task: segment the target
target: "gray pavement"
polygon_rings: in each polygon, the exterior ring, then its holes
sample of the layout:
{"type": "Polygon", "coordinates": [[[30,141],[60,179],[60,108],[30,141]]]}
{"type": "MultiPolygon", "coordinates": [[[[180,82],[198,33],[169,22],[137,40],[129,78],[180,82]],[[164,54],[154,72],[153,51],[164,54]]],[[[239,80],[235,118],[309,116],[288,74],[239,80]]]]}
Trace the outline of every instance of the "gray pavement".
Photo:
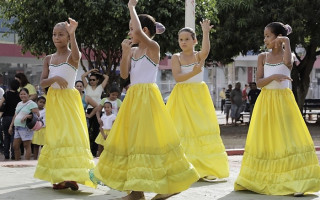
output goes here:
{"type": "MultiPolygon", "coordinates": [[[[95,189],[80,185],[79,191],[64,190],[56,191],[52,189],[52,185],[48,182],[33,178],[33,175],[36,167],[37,161],[31,160],[33,161],[3,161],[3,156],[1,153],[0,158],[0,200],[27,200],[31,199],[38,200],[38,199],[45,200],[59,199],[60,200],[74,200],[78,199],[91,200],[96,200],[100,199],[109,200],[122,197],[126,195],[126,193],[113,190],[105,186],[99,186],[95,189]]],[[[298,199],[292,196],[273,196],[261,195],[246,191],[237,192],[233,191],[233,185],[239,173],[241,164],[242,156],[237,155],[235,156],[229,156],[230,172],[230,176],[225,179],[219,180],[213,183],[203,182],[196,182],[187,190],[168,199],[177,200],[253,200],[257,199],[266,200],[285,200],[298,199]]],[[[300,198],[304,200],[320,200],[320,194],[319,192],[310,194],[300,198]]],[[[220,124],[225,124],[225,116],[221,112],[217,111],[218,120],[220,124]]],[[[150,193],[146,193],[146,199],[150,199],[156,194],[150,193]]],[[[318,158],[320,157],[320,153],[318,150],[318,158]]],[[[96,158],[94,162],[99,162],[96,158]]]]}
{"type": "MultiPolygon", "coordinates": [[[[80,185],[79,191],[74,192],[68,189],[57,191],[53,190],[51,184],[47,182],[33,178],[35,167],[38,161],[8,161],[4,162],[0,162],[1,167],[0,168],[1,179],[0,184],[0,199],[3,200],[27,200],[31,199],[38,200],[38,199],[45,200],[57,199],[62,200],[74,200],[78,199],[89,200],[96,200],[100,199],[109,200],[125,196],[126,193],[113,190],[105,186],[99,186],[95,189],[80,185]]],[[[237,192],[233,191],[233,185],[239,172],[241,163],[242,156],[229,156],[230,170],[230,176],[225,179],[219,180],[213,183],[201,182],[196,182],[187,190],[168,199],[177,200],[253,200],[257,199],[264,200],[285,200],[298,199],[291,196],[273,196],[261,195],[246,191],[237,192]]],[[[311,200],[320,199],[320,193],[309,194],[302,198],[304,200],[311,200]]],[[[146,193],[146,199],[150,199],[156,194],[150,193],[146,193]]]]}

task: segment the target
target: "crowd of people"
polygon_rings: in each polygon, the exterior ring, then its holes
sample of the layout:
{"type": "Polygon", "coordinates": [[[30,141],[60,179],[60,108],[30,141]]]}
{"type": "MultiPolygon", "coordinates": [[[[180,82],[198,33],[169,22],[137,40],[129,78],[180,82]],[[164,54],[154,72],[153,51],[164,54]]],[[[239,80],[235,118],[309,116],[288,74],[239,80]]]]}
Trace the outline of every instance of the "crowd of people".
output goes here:
{"type": "Polygon", "coordinates": [[[241,83],[237,82],[232,90],[232,84],[230,84],[229,83],[227,91],[224,87],[220,92],[219,95],[221,102],[221,113],[224,113],[226,116],[226,124],[229,124],[229,119],[231,116],[231,124],[232,124],[236,125],[237,121],[241,120],[240,119],[240,116],[242,112],[249,112],[250,114],[248,123],[250,123],[251,118],[254,106],[257,99],[261,91],[257,86],[256,82],[250,82],[249,84],[245,84],[245,88],[241,90],[241,83]]]}
{"type": "MultiPolygon", "coordinates": [[[[24,159],[29,160],[33,156],[34,159],[38,159],[40,149],[45,143],[46,122],[45,124],[46,108],[45,110],[47,88],[43,91],[36,91],[35,86],[30,83],[24,73],[19,73],[15,75],[15,79],[10,81],[9,88],[5,91],[3,93],[0,100],[0,108],[1,122],[0,126],[1,134],[0,148],[6,160],[20,160],[22,155],[24,155],[24,159]],[[42,124],[42,128],[39,130],[31,130],[26,127],[26,120],[31,117],[30,112],[35,112],[42,124]],[[22,130],[24,134],[19,134],[22,130]]],[[[103,118],[106,109],[101,106],[100,104],[104,105],[106,101],[112,103],[112,99],[118,101],[117,110],[112,110],[112,114],[116,115],[122,102],[118,97],[120,93],[118,88],[114,85],[111,89],[109,98],[100,99],[104,93],[104,89],[97,91],[93,90],[92,87],[105,87],[107,83],[108,79],[107,75],[102,76],[100,73],[96,73],[96,70],[91,70],[84,74],[85,75],[91,74],[89,78],[93,77],[97,79],[96,83],[91,83],[95,81],[90,81],[87,85],[88,90],[84,90],[84,82],[80,80],[76,81],[74,87],[78,90],[81,97],[83,107],[85,112],[89,136],[92,155],[96,157],[101,153],[101,149],[98,150],[97,146],[101,143],[95,142],[101,127],[103,126],[103,122],[98,123],[97,119],[103,118]],[[100,77],[104,77],[105,79],[101,81],[100,77]],[[92,95],[95,91],[96,95],[92,95]]],[[[83,76],[82,80],[86,80],[87,76],[83,76]]]]}
{"type": "MultiPolygon", "coordinates": [[[[203,67],[210,50],[209,34],[212,27],[208,19],[201,20],[202,36],[202,45],[200,51],[194,51],[197,40],[195,31],[187,26],[178,32],[178,41],[181,51],[172,55],[172,73],[177,82],[165,106],[156,82],[160,56],[160,45],[153,39],[156,34],[162,34],[166,28],[149,15],[136,13],[137,0],[129,0],[128,5],[130,17],[128,38],[122,41],[122,57],[120,63],[120,76],[124,79],[130,78],[130,86],[123,102],[119,98],[121,94],[117,87],[111,87],[109,97],[101,98],[101,94],[108,83],[108,75],[101,75],[94,69],[83,74],[81,82],[75,80],[80,58],[80,54],[75,34],[79,22],[71,18],[54,26],[52,39],[57,51],[45,57],[40,83],[42,88],[49,88],[45,97],[36,97],[34,87],[20,74],[10,85],[10,90],[6,91],[0,103],[3,119],[5,150],[5,158],[19,160],[21,156],[21,142],[25,153],[25,159],[31,159],[31,142],[35,145],[34,158],[38,157],[39,147],[42,145],[34,177],[51,183],[54,190],[69,189],[76,191],[80,184],[95,188],[101,182],[113,189],[128,192],[123,200],[145,200],[144,192],[156,193],[152,200],[167,199],[189,188],[192,184],[200,179],[210,182],[216,179],[229,177],[229,168],[228,159],[222,139],[214,107],[207,86],[203,81],[203,67]],[[43,127],[35,132],[26,125],[26,121],[34,115],[43,120],[43,127]],[[96,166],[92,156],[100,156],[96,166]]],[[[293,61],[289,39],[290,27],[276,21],[267,25],[264,30],[264,41],[270,52],[262,52],[258,57],[257,83],[251,83],[242,90],[239,81],[233,88],[230,84],[225,92],[220,94],[224,101],[227,124],[230,112],[232,123],[236,123],[242,110],[250,110],[252,114],[240,173],[234,185],[235,190],[248,190],[261,194],[302,196],[308,192],[316,192],[320,190],[320,167],[310,134],[295,102],[292,92],[289,88],[290,76],[293,61]],[[262,88],[261,92],[256,87],[262,88]]]]}

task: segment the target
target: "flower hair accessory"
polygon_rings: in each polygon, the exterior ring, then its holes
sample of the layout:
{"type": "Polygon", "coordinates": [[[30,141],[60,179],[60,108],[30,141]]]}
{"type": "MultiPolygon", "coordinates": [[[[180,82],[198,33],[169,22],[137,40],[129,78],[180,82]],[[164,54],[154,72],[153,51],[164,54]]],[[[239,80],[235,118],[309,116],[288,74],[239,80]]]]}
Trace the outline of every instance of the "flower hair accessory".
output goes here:
{"type": "Polygon", "coordinates": [[[156,34],[163,34],[161,33],[165,32],[165,26],[162,24],[158,22],[154,23],[156,24],[156,34]]]}
{"type": "Polygon", "coordinates": [[[287,25],[284,25],[285,30],[286,28],[287,34],[288,35],[292,33],[292,29],[290,25],[286,24],[287,25]]]}

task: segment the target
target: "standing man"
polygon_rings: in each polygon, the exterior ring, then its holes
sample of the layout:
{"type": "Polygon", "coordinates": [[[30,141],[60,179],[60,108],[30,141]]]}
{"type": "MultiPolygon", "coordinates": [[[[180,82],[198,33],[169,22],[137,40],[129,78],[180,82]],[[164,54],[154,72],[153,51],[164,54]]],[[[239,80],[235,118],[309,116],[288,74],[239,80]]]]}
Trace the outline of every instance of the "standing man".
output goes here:
{"type": "Polygon", "coordinates": [[[225,100],[226,102],[226,97],[225,88],[224,88],[220,91],[219,95],[221,99],[221,112],[222,114],[224,110],[225,100]]]}
{"type": "Polygon", "coordinates": [[[250,122],[252,114],[254,107],[254,105],[261,91],[261,90],[257,88],[257,86],[255,82],[251,82],[250,85],[250,90],[248,94],[248,97],[250,105],[249,109],[250,113],[250,117],[249,122],[250,122]]]}
{"type": "Polygon", "coordinates": [[[242,83],[238,82],[235,84],[235,88],[231,91],[230,97],[231,103],[231,113],[232,123],[236,124],[240,117],[240,113],[242,112],[242,107],[243,103],[242,98],[241,84],[242,83]]]}
{"type": "Polygon", "coordinates": [[[231,107],[231,103],[230,96],[232,89],[232,85],[230,84],[229,83],[228,88],[225,93],[226,96],[225,101],[225,108],[226,120],[226,124],[228,124],[229,115],[231,107]]]}

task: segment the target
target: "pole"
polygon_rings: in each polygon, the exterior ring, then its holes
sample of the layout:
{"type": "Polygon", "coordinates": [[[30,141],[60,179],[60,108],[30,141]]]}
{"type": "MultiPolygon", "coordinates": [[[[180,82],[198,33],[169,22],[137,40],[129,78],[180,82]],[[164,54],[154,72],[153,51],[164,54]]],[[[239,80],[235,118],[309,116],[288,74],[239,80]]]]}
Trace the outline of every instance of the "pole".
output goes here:
{"type": "Polygon", "coordinates": [[[189,27],[195,30],[195,4],[196,6],[195,0],[185,0],[185,27],[189,27]]]}

